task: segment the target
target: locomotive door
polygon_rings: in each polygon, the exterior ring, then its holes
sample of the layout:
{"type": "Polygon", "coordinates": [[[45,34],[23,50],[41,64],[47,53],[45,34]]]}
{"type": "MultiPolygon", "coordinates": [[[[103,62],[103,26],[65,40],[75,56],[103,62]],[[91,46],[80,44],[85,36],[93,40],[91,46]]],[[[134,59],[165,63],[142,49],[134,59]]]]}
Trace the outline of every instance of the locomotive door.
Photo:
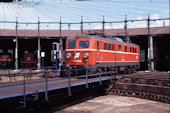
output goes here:
{"type": "Polygon", "coordinates": [[[97,61],[100,61],[100,56],[99,45],[99,41],[97,41],[97,54],[96,58],[97,56],[97,61]]]}

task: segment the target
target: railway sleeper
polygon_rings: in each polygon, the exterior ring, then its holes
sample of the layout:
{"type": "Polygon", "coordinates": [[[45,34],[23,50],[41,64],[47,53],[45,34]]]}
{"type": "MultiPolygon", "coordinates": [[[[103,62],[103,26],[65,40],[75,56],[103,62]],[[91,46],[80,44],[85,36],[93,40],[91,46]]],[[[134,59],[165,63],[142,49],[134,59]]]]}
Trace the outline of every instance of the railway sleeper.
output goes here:
{"type": "Polygon", "coordinates": [[[128,83],[132,83],[143,84],[153,85],[160,86],[164,86],[169,87],[170,85],[169,81],[170,83],[170,81],[166,80],[159,80],[155,79],[157,80],[153,79],[143,79],[145,78],[138,79],[140,78],[136,79],[130,78],[132,79],[128,78],[123,78],[125,79],[118,79],[118,82],[128,83]]]}
{"type": "Polygon", "coordinates": [[[124,89],[114,89],[114,88],[110,90],[111,91],[107,93],[110,95],[117,95],[126,96],[140,98],[152,100],[166,103],[170,103],[170,97],[169,96],[157,94],[144,92],[137,91],[133,91],[124,89]]]}
{"type": "Polygon", "coordinates": [[[126,83],[116,82],[115,87],[116,88],[125,89],[135,91],[139,91],[152,93],[166,95],[170,95],[170,91],[169,93],[170,88],[168,87],[161,86],[163,87],[154,85],[140,84],[126,83]]]}

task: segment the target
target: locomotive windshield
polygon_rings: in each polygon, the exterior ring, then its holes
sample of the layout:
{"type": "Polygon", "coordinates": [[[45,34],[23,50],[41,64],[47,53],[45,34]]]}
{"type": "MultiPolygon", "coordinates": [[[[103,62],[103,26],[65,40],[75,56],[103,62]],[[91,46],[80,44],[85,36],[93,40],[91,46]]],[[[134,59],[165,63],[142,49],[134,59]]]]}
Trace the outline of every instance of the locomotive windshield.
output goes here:
{"type": "Polygon", "coordinates": [[[71,49],[75,48],[76,45],[76,41],[74,40],[72,40],[68,42],[68,48],[71,49]]]}
{"type": "Polygon", "coordinates": [[[79,48],[88,48],[89,46],[89,41],[79,41],[79,48]]]}

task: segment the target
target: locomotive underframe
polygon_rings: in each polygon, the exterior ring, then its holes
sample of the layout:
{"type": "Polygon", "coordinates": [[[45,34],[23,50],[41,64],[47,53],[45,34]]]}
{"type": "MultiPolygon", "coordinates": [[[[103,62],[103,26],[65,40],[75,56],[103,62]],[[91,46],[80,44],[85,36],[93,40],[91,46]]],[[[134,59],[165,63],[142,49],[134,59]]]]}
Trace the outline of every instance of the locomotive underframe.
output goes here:
{"type": "Polygon", "coordinates": [[[130,73],[134,71],[139,70],[140,63],[138,62],[115,62],[117,63],[113,62],[106,62],[102,63],[98,63],[95,65],[67,65],[66,73],[68,73],[69,70],[71,73],[71,75],[84,75],[86,74],[86,70],[89,70],[87,71],[88,73],[89,74],[93,74],[99,72],[108,72],[112,70],[112,71],[114,70],[118,70],[120,72],[126,73],[130,73]]]}

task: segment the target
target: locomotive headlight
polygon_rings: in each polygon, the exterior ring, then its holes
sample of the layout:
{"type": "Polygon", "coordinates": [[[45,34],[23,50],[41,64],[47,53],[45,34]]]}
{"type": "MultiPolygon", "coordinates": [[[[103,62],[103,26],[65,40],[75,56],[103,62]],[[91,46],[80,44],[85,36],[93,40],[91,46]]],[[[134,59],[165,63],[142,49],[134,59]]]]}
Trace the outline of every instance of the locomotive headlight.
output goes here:
{"type": "Polygon", "coordinates": [[[67,59],[70,59],[71,58],[71,54],[69,53],[67,53],[66,56],[67,59]]]}
{"type": "Polygon", "coordinates": [[[83,58],[87,59],[88,57],[88,53],[84,53],[83,58]]]}

